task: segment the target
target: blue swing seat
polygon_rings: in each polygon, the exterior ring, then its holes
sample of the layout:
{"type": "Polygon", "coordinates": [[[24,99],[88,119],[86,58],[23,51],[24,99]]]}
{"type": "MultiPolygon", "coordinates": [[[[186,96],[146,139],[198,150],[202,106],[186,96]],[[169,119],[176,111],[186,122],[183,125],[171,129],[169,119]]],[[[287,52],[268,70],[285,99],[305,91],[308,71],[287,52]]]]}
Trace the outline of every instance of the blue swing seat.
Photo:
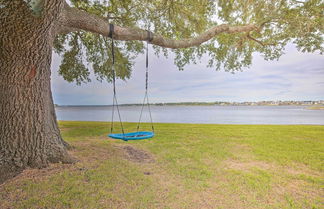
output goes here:
{"type": "Polygon", "coordinates": [[[132,140],[138,140],[151,138],[155,135],[154,134],[153,132],[130,132],[132,133],[128,133],[122,134],[124,133],[114,134],[109,134],[108,136],[111,138],[116,139],[120,139],[125,141],[132,140]]]}

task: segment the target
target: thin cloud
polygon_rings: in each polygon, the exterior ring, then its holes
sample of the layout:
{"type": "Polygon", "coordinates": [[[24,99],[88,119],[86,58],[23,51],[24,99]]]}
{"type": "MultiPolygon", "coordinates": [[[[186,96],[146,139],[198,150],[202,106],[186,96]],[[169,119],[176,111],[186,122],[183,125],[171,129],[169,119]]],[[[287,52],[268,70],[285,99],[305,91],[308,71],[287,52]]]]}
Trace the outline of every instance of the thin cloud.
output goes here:
{"type": "MultiPolygon", "coordinates": [[[[179,71],[173,62],[173,55],[171,52],[169,58],[159,57],[159,58],[152,53],[150,55],[150,63],[149,92],[151,102],[171,102],[194,101],[248,101],[271,100],[317,100],[324,99],[324,56],[316,54],[305,54],[298,52],[295,48],[290,45],[287,49],[286,54],[281,57],[279,61],[265,61],[258,55],[254,57],[252,67],[243,71],[232,74],[207,68],[203,63],[187,66],[184,71],[179,71]]],[[[60,58],[54,54],[52,68],[53,72],[52,81],[54,99],[55,103],[62,104],[85,104],[87,105],[112,104],[112,85],[106,82],[100,83],[92,76],[92,82],[81,86],[77,86],[64,81],[57,73],[58,67],[60,63],[60,58]]],[[[126,82],[118,80],[117,85],[118,98],[120,103],[140,103],[144,94],[145,72],[145,61],[144,56],[140,56],[136,60],[132,74],[132,78],[126,82]]]]}

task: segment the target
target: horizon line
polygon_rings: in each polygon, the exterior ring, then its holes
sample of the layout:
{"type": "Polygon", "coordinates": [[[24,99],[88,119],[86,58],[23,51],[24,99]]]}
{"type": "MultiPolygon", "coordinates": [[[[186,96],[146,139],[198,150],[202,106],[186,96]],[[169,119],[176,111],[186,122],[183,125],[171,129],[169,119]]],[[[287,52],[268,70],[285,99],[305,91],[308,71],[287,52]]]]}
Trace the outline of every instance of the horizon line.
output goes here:
{"type": "MultiPolygon", "coordinates": [[[[203,102],[194,102],[196,101],[188,102],[158,102],[150,103],[151,105],[162,104],[190,104],[194,103],[205,104],[226,103],[252,103],[271,102],[319,102],[324,103],[324,99],[319,99],[321,100],[268,100],[250,101],[245,101],[241,102],[237,101],[221,101],[203,102]]],[[[57,104],[53,104],[56,106],[113,106],[113,104],[63,104],[65,105],[57,104]]],[[[121,105],[142,105],[142,103],[121,103],[123,104],[118,104],[121,105]]]]}

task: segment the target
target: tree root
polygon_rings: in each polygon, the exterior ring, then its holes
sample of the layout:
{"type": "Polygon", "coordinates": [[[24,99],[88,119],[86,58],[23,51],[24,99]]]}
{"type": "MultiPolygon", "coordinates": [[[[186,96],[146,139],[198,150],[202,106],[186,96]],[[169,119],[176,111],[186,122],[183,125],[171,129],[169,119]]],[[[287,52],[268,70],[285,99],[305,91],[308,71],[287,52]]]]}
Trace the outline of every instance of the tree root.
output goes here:
{"type": "Polygon", "coordinates": [[[20,168],[14,165],[4,164],[6,165],[1,165],[0,168],[0,185],[4,183],[6,181],[12,178],[13,178],[18,175],[23,171],[23,168],[20,168]]]}
{"type": "Polygon", "coordinates": [[[48,167],[49,163],[55,163],[72,164],[78,162],[78,160],[70,155],[66,150],[65,148],[62,149],[58,151],[58,149],[54,150],[59,152],[53,152],[53,150],[51,150],[47,153],[52,153],[45,156],[44,155],[44,159],[40,159],[34,160],[26,165],[17,166],[14,162],[14,160],[10,161],[2,162],[0,160],[0,185],[4,183],[6,181],[15,177],[21,173],[24,169],[29,168],[36,168],[40,169],[48,167]]]}

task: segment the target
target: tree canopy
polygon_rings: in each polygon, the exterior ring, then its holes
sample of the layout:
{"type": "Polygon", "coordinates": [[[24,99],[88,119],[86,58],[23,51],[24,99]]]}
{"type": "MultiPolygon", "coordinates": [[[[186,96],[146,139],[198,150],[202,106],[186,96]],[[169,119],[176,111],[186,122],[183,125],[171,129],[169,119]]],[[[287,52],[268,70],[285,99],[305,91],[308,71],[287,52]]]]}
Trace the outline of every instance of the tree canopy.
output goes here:
{"type": "MultiPolygon", "coordinates": [[[[205,33],[201,44],[194,42],[191,47],[179,45],[175,47],[160,47],[153,44],[154,52],[168,57],[169,48],[176,54],[174,62],[181,71],[187,64],[199,62],[202,56],[207,56],[209,60],[206,66],[219,70],[234,72],[250,66],[252,62],[253,53],[258,52],[267,60],[278,59],[284,52],[285,46],[289,43],[293,43],[301,52],[318,52],[322,54],[324,50],[323,42],[324,22],[324,3],[320,0],[299,1],[295,0],[222,0],[213,1],[209,0],[158,0],[154,1],[144,0],[70,0],[69,6],[97,16],[108,22],[112,23],[121,27],[148,30],[152,31],[155,37],[160,36],[170,39],[186,41],[205,33]],[[249,29],[235,30],[227,29],[210,38],[204,38],[211,34],[210,28],[217,26],[229,27],[234,26],[250,27],[249,29]]],[[[81,27],[73,29],[62,30],[54,42],[55,51],[63,57],[59,72],[67,81],[79,84],[89,81],[90,67],[91,66],[97,79],[111,81],[112,77],[112,58],[110,54],[110,39],[93,31],[85,30],[81,27]]],[[[134,40],[115,42],[116,62],[116,68],[117,78],[128,79],[131,75],[134,58],[142,53],[145,46],[142,41],[134,40]]]]}

